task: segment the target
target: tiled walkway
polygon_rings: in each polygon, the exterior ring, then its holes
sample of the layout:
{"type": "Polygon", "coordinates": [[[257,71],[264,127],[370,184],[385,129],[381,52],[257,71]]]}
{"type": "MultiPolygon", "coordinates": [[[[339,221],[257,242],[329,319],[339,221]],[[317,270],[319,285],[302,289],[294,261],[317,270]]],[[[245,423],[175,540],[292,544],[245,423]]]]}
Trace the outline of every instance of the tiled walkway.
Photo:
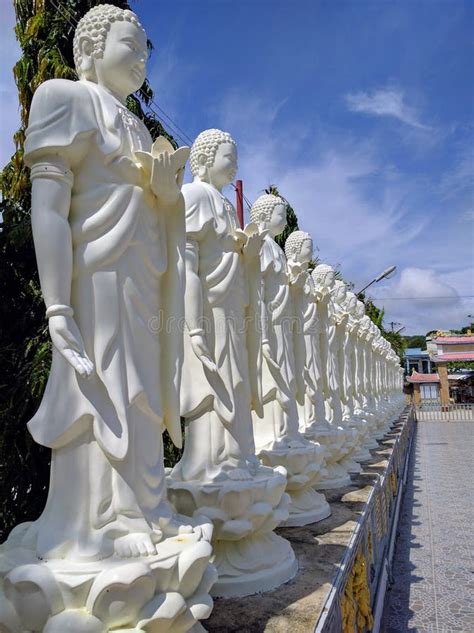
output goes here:
{"type": "Polygon", "coordinates": [[[474,539],[474,422],[420,422],[417,426],[406,488],[401,510],[398,536],[392,569],[393,583],[387,594],[381,632],[386,633],[402,633],[415,631],[419,633],[474,633],[474,568],[473,561],[474,539]]]}

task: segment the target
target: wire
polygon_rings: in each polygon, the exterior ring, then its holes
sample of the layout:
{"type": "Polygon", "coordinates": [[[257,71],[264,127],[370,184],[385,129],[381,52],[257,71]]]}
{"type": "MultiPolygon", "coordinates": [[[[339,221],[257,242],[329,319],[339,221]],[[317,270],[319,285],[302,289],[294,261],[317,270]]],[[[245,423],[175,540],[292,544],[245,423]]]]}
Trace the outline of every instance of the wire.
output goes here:
{"type": "MultiPolygon", "coordinates": [[[[194,141],[163,109],[152,99],[151,101],[160,112],[167,118],[177,131],[181,133],[181,138],[185,140],[188,143],[192,144],[194,141]]],[[[155,112],[156,116],[159,115],[155,112]]]]}
{"type": "Polygon", "coordinates": [[[374,300],[378,301],[393,300],[413,300],[411,301],[418,300],[449,300],[449,299],[453,300],[461,298],[473,298],[474,295],[457,295],[453,296],[442,296],[420,297],[370,297],[369,300],[374,301],[374,300]]]}

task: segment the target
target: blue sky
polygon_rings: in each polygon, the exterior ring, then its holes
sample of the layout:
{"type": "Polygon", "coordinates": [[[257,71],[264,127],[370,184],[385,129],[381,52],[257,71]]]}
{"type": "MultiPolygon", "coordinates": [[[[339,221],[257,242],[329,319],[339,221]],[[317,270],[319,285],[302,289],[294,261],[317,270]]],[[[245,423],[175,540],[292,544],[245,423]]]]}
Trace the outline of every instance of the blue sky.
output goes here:
{"type": "MultiPolygon", "coordinates": [[[[339,266],[345,278],[354,282],[357,290],[392,263],[399,267],[395,277],[372,287],[376,304],[386,309],[386,320],[406,326],[404,333],[423,333],[434,328],[463,327],[474,312],[474,241],[473,144],[474,118],[473,64],[474,56],[474,3],[457,0],[402,1],[212,0],[141,0],[133,5],[155,46],[147,71],[157,102],[191,138],[207,127],[220,127],[232,133],[239,146],[240,173],[248,199],[254,200],[269,183],[275,183],[297,211],[301,229],[312,233],[320,259],[339,266]]],[[[9,138],[18,121],[15,89],[9,75],[1,72],[2,139],[9,138]]],[[[2,66],[9,70],[19,54],[11,32],[14,20],[9,0],[0,0],[8,16],[0,25],[2,66]]],[[[12,149],[2,142],[0,158],[3,164],[12,149]]]]}

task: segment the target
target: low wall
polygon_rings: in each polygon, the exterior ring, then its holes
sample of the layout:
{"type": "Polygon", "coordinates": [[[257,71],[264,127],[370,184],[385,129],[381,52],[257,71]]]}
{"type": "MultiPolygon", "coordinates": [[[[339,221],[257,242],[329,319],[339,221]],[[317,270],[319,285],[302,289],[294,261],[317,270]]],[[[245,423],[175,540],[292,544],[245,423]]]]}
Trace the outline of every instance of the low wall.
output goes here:
{"type": "Polygon", "coordinates": [[[332,515],[321,522],[300,528],[283,528],[276,531],[291,542],[299,563],[299,572],[294,579],[273,591],[240,599],[216,599],[214,609],[209,620],[203,623],[210,633],[344,633],[377,631],[382,612],[390,562],[392,558],[400,505],[414,425],[414,416],[411,408],[407,408],[377,449],[370,451],[374,459],[363,464],[363,472],[353,478],[352,485],[343,489],[326,491],[327,498],[331,505],[332,515]]]}

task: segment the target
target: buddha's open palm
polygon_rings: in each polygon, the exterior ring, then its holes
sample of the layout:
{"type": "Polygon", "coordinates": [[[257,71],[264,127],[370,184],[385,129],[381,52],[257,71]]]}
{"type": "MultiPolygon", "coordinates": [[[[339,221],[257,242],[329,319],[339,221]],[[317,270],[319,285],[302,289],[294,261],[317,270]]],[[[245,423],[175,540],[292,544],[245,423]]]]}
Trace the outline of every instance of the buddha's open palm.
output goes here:
{"type": "Polygon", "coordinates": [[[151,175],[151,188],[160,203],[172,205],[176,203],[180,195],[180,187],[178,183],[176,167],[174,165],[169,152],[164,152],[153,160],[151,175]]]}
{"type": "Polygon", "coordinates": [[[49,330],[52,342],[56,348],[81,377],[88,377],[94,372],[94,366],[86,354],[83,340],[76,323],[74,319],[69,316],[57,315],[49,318],[49,330]]]}

